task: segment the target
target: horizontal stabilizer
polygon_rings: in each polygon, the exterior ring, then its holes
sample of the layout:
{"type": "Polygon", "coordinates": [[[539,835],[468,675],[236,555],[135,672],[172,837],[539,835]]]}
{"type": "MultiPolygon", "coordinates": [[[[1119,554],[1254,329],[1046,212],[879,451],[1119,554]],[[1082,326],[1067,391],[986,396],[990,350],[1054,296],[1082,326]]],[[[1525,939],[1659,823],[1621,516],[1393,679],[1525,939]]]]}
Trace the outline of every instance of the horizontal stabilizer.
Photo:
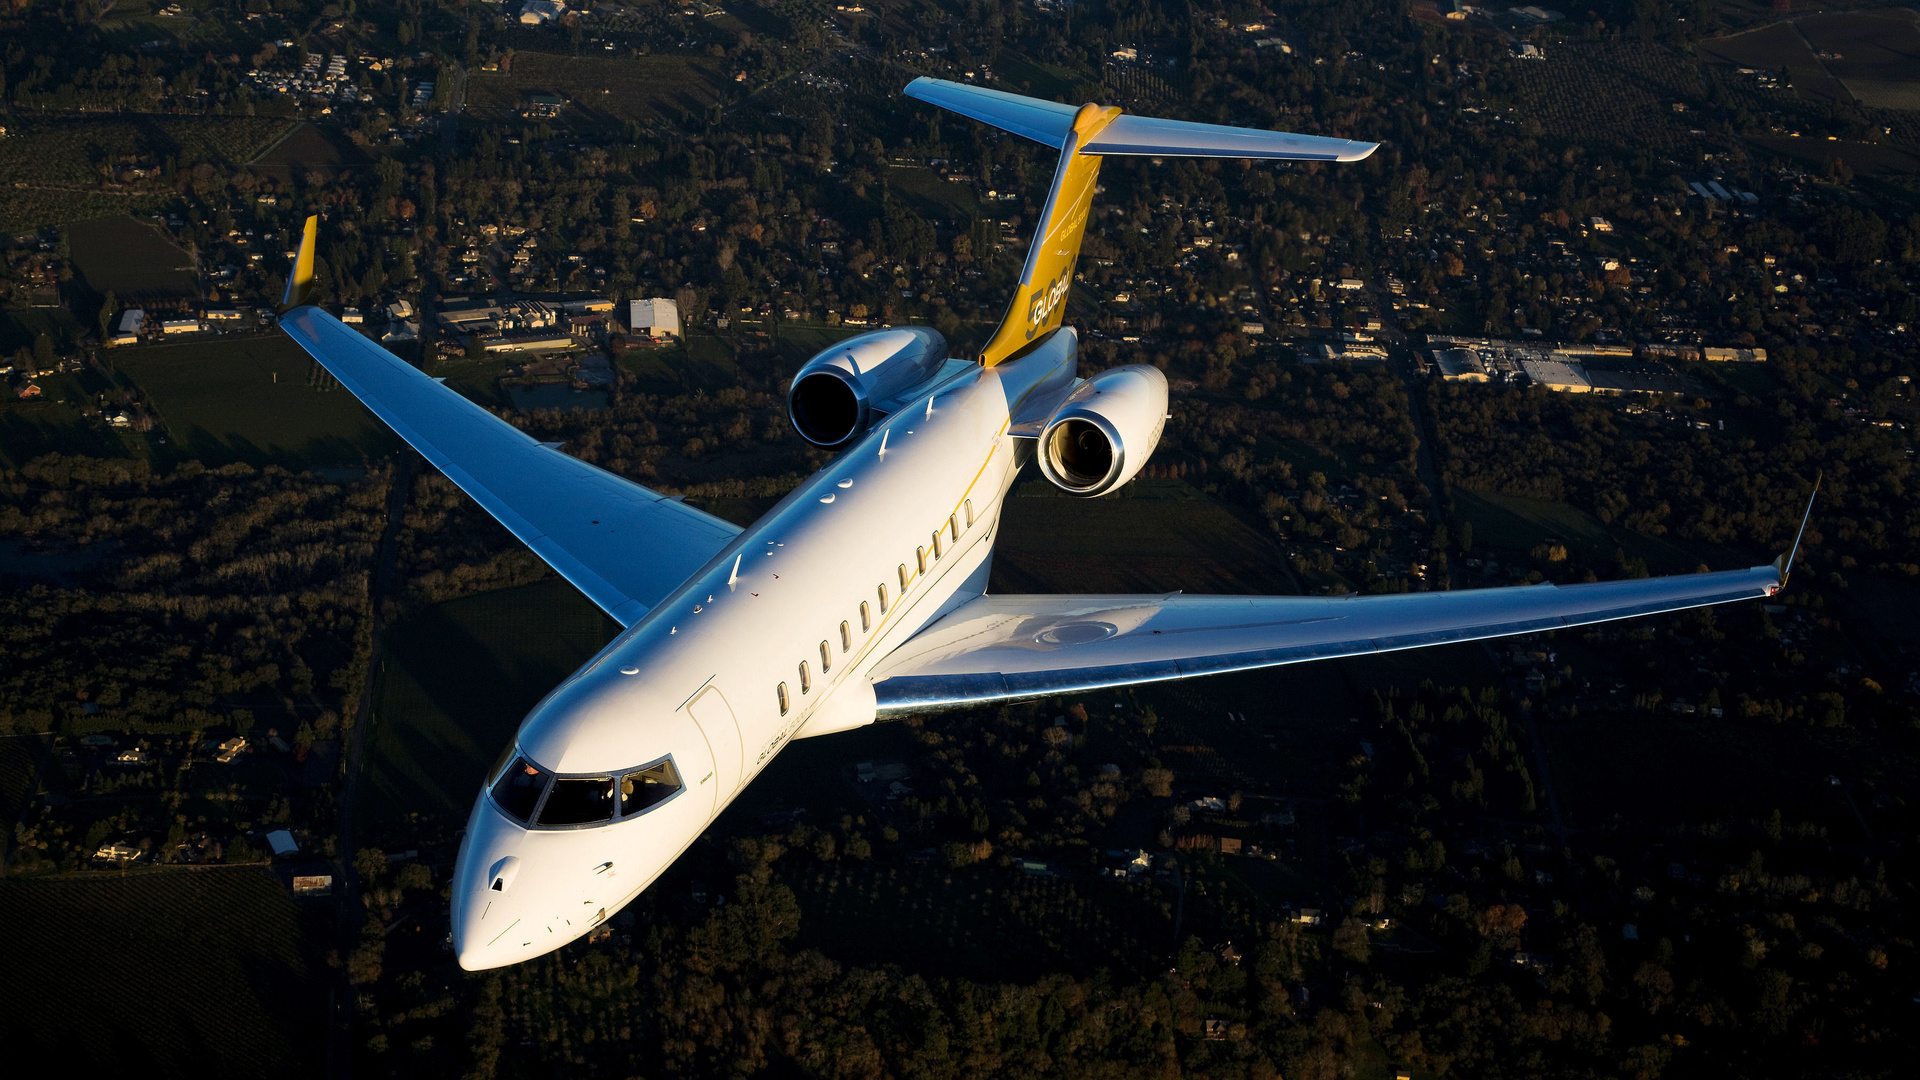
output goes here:
{"type": "Polygon", "coordinates": [[[1182,156],[1305,161],[1351,162],[1365,159],[1379,144],[1341,139],[1189,122],[1133,115],[1120,115],[1080,149],[1082,153],[1117,156],[1182,156]]]}
{"type": "Polygon", "coordinates": [[[966,84],[921,77],[913,80],[904,89],[905,94],[1057,149],[1065,147],[1072,129],[1077,107],[966,84]]]}
{"type": "MultiPolygon", "coordinates": [[[[1371,154],[1378,144],[1341,139],[1120,114],[1076,149],[1081,154],[1128,156],[1180,156],[1342,162],[1358,161],[1371,154]]],[[[960,83],[921,77],[909,83],[904,92],[908,95],[1054,148],[1063,150],[1071,144],[1078,107],[960,83]]]]}

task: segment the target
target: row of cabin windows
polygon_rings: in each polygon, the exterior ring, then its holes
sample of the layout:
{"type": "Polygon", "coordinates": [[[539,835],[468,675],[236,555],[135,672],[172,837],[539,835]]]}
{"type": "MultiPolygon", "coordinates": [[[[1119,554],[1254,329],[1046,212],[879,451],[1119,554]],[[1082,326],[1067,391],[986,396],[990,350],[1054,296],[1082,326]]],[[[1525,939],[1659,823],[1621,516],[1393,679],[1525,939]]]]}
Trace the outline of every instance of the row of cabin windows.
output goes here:
{"type": "MultiPolygon", "coordinates": [[[[898,565],[899,592],[903,597],[913,577],[926,572],[929,564],[929,547],[933,561],[938,561],[959,538],[961,532],[972,527],[976,518],[969,498],[963,503],[964,527],[959,513],[953,514],[942,527],[931,532],[930,545],[918,547],[916,554],[917,572],[910,572],[907,563],[898,565]]],[[[839,625],[840,650],[843,655],[853,650],[853,634],[850,622],[843,620],[839,625]]],[[[812,677],[809,661],[801,661],[798,667],[798,681],[801,694],[811,693],[812,677]]],[[[818,645],[820,671],[824,674],[831,670],[832,654],[829,640],[823,638],[818,645]]],[[[859,606],[860,632],[864,635],[873,629],[873,612],[868,602],[862,601],[859,606]]],[[[784,716],[789,712],[792,704],[787,682],[777,684],[776,692],[780,714],[784,716]]],[[[891,600],[888,585],[882,582],[877,588],[878,611],[882,616],[890,610],[891,600]]]]}

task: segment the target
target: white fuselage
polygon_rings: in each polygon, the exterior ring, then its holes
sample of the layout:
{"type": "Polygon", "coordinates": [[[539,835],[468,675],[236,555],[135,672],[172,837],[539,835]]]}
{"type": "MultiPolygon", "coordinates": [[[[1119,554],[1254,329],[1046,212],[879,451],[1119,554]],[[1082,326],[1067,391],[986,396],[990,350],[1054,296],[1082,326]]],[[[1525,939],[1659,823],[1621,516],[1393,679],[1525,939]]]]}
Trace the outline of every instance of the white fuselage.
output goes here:
{"type": "Polygon", "coordinates": [[[1065,389],[1075,375],[1076,343],[1070,329],[1019,360],[989,368],[951,363],[917,395],[813,476],[534,708],[519,730],[515,752],[533,765],[562,777],[612,777],[670,756],[682,790],[642,813],[595,825],[547,827],[517,823],[483,790],[472,813],[458,859],[453,887],[453,937],[460,964],[469,969],[497,967],[541,955],[589,931],[650,885],[791,739],[859,727],[876,718],[870,671],[888,653],[955,605],[983,593],[1001,506],[1031,444],[1008,430],[1022,402],[1065,389]]]}

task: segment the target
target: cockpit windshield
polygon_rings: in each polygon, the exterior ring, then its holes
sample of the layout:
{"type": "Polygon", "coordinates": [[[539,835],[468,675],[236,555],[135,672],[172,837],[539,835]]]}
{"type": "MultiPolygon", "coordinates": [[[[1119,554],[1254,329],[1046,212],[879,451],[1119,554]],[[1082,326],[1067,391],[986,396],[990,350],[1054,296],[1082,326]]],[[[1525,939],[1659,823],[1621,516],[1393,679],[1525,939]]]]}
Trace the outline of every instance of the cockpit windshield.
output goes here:
{"type": "Polygon", "coordinates": [[[684,785],[670,755],[644,767],[610,775],[588,776],[556,776],[510,750],[494,768],[488,787],[498,808],[520,824],[535,827],[575,827],[595,825],[642,814],[678,794],[684,785]]]}
{"type": "Polygon", "coordinates": [[[492,790],[496,803],[504,813],[523,824],[529,823],[551,775],[521,756],[515,760],[494,784],[492,790]]]}
{"type": "Polygon", "coordinates": [[[615,810],[614,785],[611,777],[565,778],[556,780],[539,814],[539,824],[547,826],[569,826],[593,824],[612,820],[615,810]]]}
{"type": "Polygon", "coordinates": [[[620,778],[621,812],[623,817],[641,813],[665,801],[681,790],[681,781],[671,759],[666,759],[652,766],[628,773],[620,778]]]}

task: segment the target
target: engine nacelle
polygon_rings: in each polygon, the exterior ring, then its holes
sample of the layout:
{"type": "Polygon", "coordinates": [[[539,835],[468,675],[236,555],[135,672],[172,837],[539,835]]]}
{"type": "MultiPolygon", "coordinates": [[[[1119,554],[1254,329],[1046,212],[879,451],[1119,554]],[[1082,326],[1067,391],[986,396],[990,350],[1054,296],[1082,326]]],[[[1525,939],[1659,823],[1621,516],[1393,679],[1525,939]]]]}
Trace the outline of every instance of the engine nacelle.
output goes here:
{"type": "Polygon", "coordinates": [[[1061,489],[1086,498],[1113,491],[1132,478],[1146,463],[1164,430],[1169,393],[1165,377],[1155,366],[1130,365],[1106,371],[1082,383],[1056,408],[1039,435],[1036,455],[1043,475],[1061,489]]]}
{"type": "Polygon", "coordinates": [[[837,449],[861,435],[871,426],[875,406],[905,392],[936,374],[947,357],[947,343],[942,335],[928,327],[910,326],[870,332],[845,339],[814,356],[797,372],[788,395],[789,416],[800,436],[818,446],[837,449]]]}

